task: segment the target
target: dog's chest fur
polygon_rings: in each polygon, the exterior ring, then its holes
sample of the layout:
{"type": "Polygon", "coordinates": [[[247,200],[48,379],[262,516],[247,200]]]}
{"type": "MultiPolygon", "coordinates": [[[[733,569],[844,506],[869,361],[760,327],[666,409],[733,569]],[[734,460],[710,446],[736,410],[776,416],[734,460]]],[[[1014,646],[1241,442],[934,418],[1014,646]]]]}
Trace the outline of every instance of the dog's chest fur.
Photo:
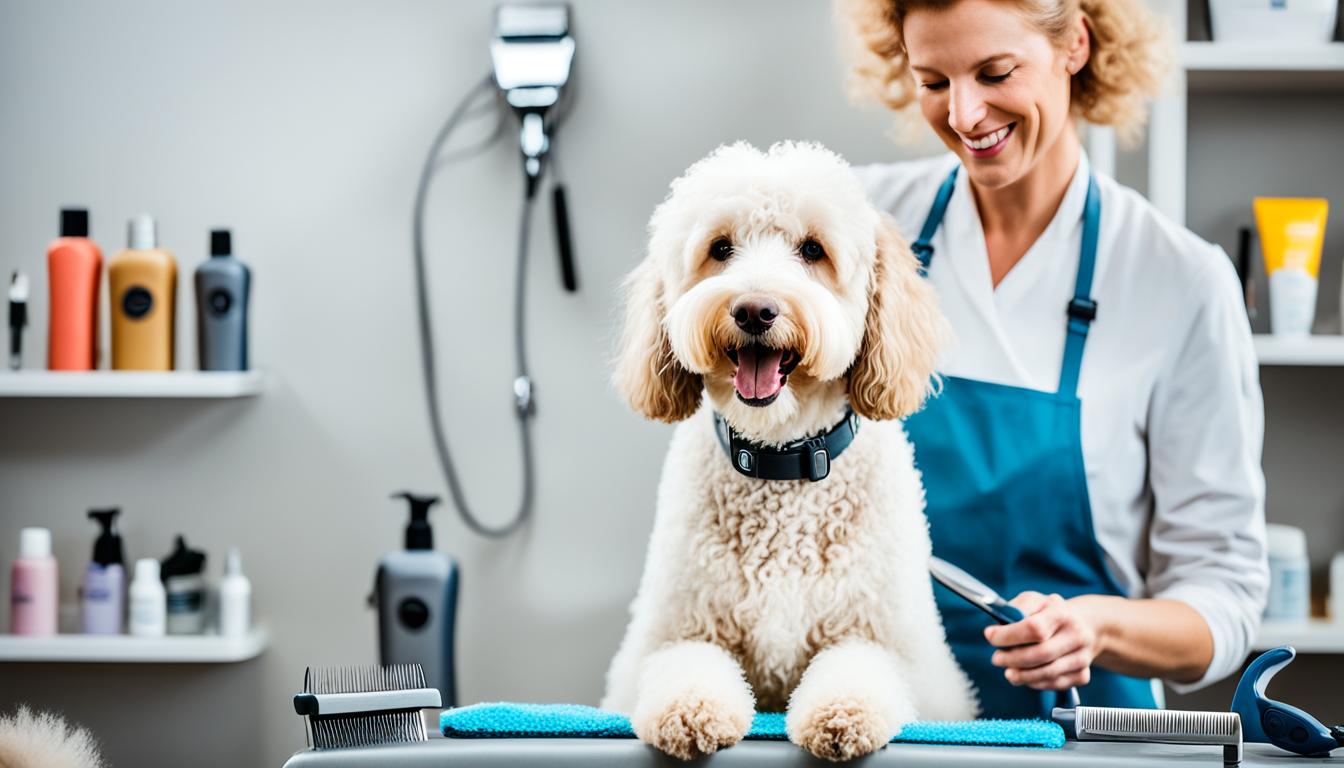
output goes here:
{"type": "Polygon", "coordinates": [[[728,649],[741,663],[761,710],[782,710],[812,656],[838,640],[856,636],[874,640],[893,635],[892,609],[879,596],[892,594],[881,585],[893,577],[892,560],[901,554],[890,481],[880,473],[892,457],[873,429],[862,433],[833,466],[831,476],[822,481],[763,481],[737,474],[711,433],[699,452],[704,478],[689,514],[700,517],[688,526],[686,588],[694,592],[685,639],[710,640],[728,649]]]}

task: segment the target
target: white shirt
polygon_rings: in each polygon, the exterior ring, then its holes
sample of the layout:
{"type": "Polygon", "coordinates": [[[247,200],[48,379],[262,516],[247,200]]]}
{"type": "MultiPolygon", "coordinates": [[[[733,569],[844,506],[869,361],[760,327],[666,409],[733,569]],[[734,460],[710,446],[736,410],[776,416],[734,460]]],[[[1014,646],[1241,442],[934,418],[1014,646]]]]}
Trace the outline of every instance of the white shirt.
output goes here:
{"type": "MultiPolygon", "coordinates": [[[[1207,674],[1195,684],[1172,686],[1182,692],[1205,686],[1239,669],[1256,633],[1268,590],[1262,469],[1263,409],[1257,362],[1235,272],[1223,250],[1164,218],[1143,197],[1104,176],[1098,176],[1102,215],[1092,295],[1099,308],[1086,341],[1078,388],[1081,404],[1081,439],[1094,528],[1108,567],[1129,596],[1179,599],[1191,605],[1208,622],[1215,651],[1207,674]]],[[[1021,260],[993,288],[983,232],[964,170],[959,176],[942,224],[932,241],[935,251],[929,275],[957,338],[938,365],[942,374],[1052,392],[1058,389],[1066,329],[1065,307],[1075,291],[1089,163],[1084,155],[1055,217],[1021,260]]],[[[917,238],[940,184],[958,161],[952,154],[924,160],[854,168],[876,206],[892,214],[909,243],[917,238]]]]}

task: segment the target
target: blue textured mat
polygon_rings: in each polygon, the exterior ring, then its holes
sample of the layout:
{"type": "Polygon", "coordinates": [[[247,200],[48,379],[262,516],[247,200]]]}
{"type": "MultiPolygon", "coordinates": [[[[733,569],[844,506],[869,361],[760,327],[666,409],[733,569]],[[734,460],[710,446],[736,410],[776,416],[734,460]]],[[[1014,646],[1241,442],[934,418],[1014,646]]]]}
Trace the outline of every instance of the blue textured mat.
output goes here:
{"type": "MultiPolygon", "coordinates": [[[[533,704],[501,702],[479,704],[442,711],[440,718],[440,729],[445,736],[456,738],[634,738],[634,732],[627,716],[587,706],[570,704],[533,704]]],[[[892,743],[911,743],[1030,747],[1056,749],[1064,744],[1064,732],[1057,724],[1041,720],[978,720],[959,722],[920,721],[908,724],[892,743]]],[[[782,740],[786,738],[784,713],[757,713],[747,739],[782,740]]]]}

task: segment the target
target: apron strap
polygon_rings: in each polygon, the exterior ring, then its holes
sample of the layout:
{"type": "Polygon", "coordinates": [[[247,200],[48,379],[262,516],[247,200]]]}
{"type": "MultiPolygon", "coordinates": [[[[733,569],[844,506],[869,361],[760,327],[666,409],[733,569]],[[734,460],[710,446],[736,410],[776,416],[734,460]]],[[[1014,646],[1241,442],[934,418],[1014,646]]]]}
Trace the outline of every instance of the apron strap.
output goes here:
{"type": "Polygon", "coordinates": [[[1066,311],[1068,317],[1064,356],[1062,361],[1058,393],[1073,398],[1076,394],[1084,348],[1090,324],[1096,316],[1097,304],[1090,296],[1093,279],[1100,224],[1100,199],[1095,177],[1090,175],[1084,208],[1082,240],[1074,296],[1067,306],[1066,311]]]}
{"type": "Polygon", "coordinates": [[[960,165],[954,167],[944,181],[939,189],[934,202],[924,223],[918,240],[910,246],[919,259],[921,274],[926,275],[934,253],[934,249],[931,242],[939,227],[944,217],[946,208],[953,193],[958,172],[960,165]]]}

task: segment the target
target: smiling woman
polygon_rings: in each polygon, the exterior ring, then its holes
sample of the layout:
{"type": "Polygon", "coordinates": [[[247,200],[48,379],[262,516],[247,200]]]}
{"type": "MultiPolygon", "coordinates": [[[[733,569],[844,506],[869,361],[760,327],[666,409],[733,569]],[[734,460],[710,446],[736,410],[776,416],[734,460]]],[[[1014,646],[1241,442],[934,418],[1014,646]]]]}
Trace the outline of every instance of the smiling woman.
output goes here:
{"type": "MultiPolygon", "coordinates": [[[[1165,29],[1137,0],[1075,0],[1013,0],[1021,20],[1061,47],[1073,38],[1080,18],[1090,31],[1091,58],[1069,83],[1069,108],[1073,115],[1095,124],[1114,126],[1121,134],[1133,137],[1144,122],[1146,100],[1156,91],[1170,60],[1164,48],[1165,29]]],[[[858,0],[839,4],[854,34],[851,86],[856,96],[875,99],[891,108],[900,110],[914,103],[918,87],[909,58],[904,21],[912,11],[959,7],[944,0],[858,0]]],[[[1007,73],[991,59],[983,76],[992,83],[1007,73]]]]}
{"type": "Polygon", "coordinates": [[[951,153],[947,157],[855,168],[873,201],[909,235],[957,339],[939,358],[942,393],[904,421],[922,474],[933,553],[972,572],[1027,616],[1011,625],[988,627],[981,614],[948,593],[938,593],[940,614],[956,657],[980,691],[982,712],[989,717],[1049,716],[1056,691],[1078,685],[1084,704],[1151,708],[1160,702],[1152,682],[1158,677],[1177,687],[1205,685],[1236,670],[1256,629],[1267,588],[1262,473],[1259,465],[1263,415],[1254,350],[1231,264],[1221,250],[1166,219],[1138,194],[1091,170],[1076,127],[1080,119],[1134,134],[1166,63],[1159,26],[1138,0],[842,0],[839,7],[854,33],[853,79],[862,91],[901,111],[912,105],[951,153]]]}

